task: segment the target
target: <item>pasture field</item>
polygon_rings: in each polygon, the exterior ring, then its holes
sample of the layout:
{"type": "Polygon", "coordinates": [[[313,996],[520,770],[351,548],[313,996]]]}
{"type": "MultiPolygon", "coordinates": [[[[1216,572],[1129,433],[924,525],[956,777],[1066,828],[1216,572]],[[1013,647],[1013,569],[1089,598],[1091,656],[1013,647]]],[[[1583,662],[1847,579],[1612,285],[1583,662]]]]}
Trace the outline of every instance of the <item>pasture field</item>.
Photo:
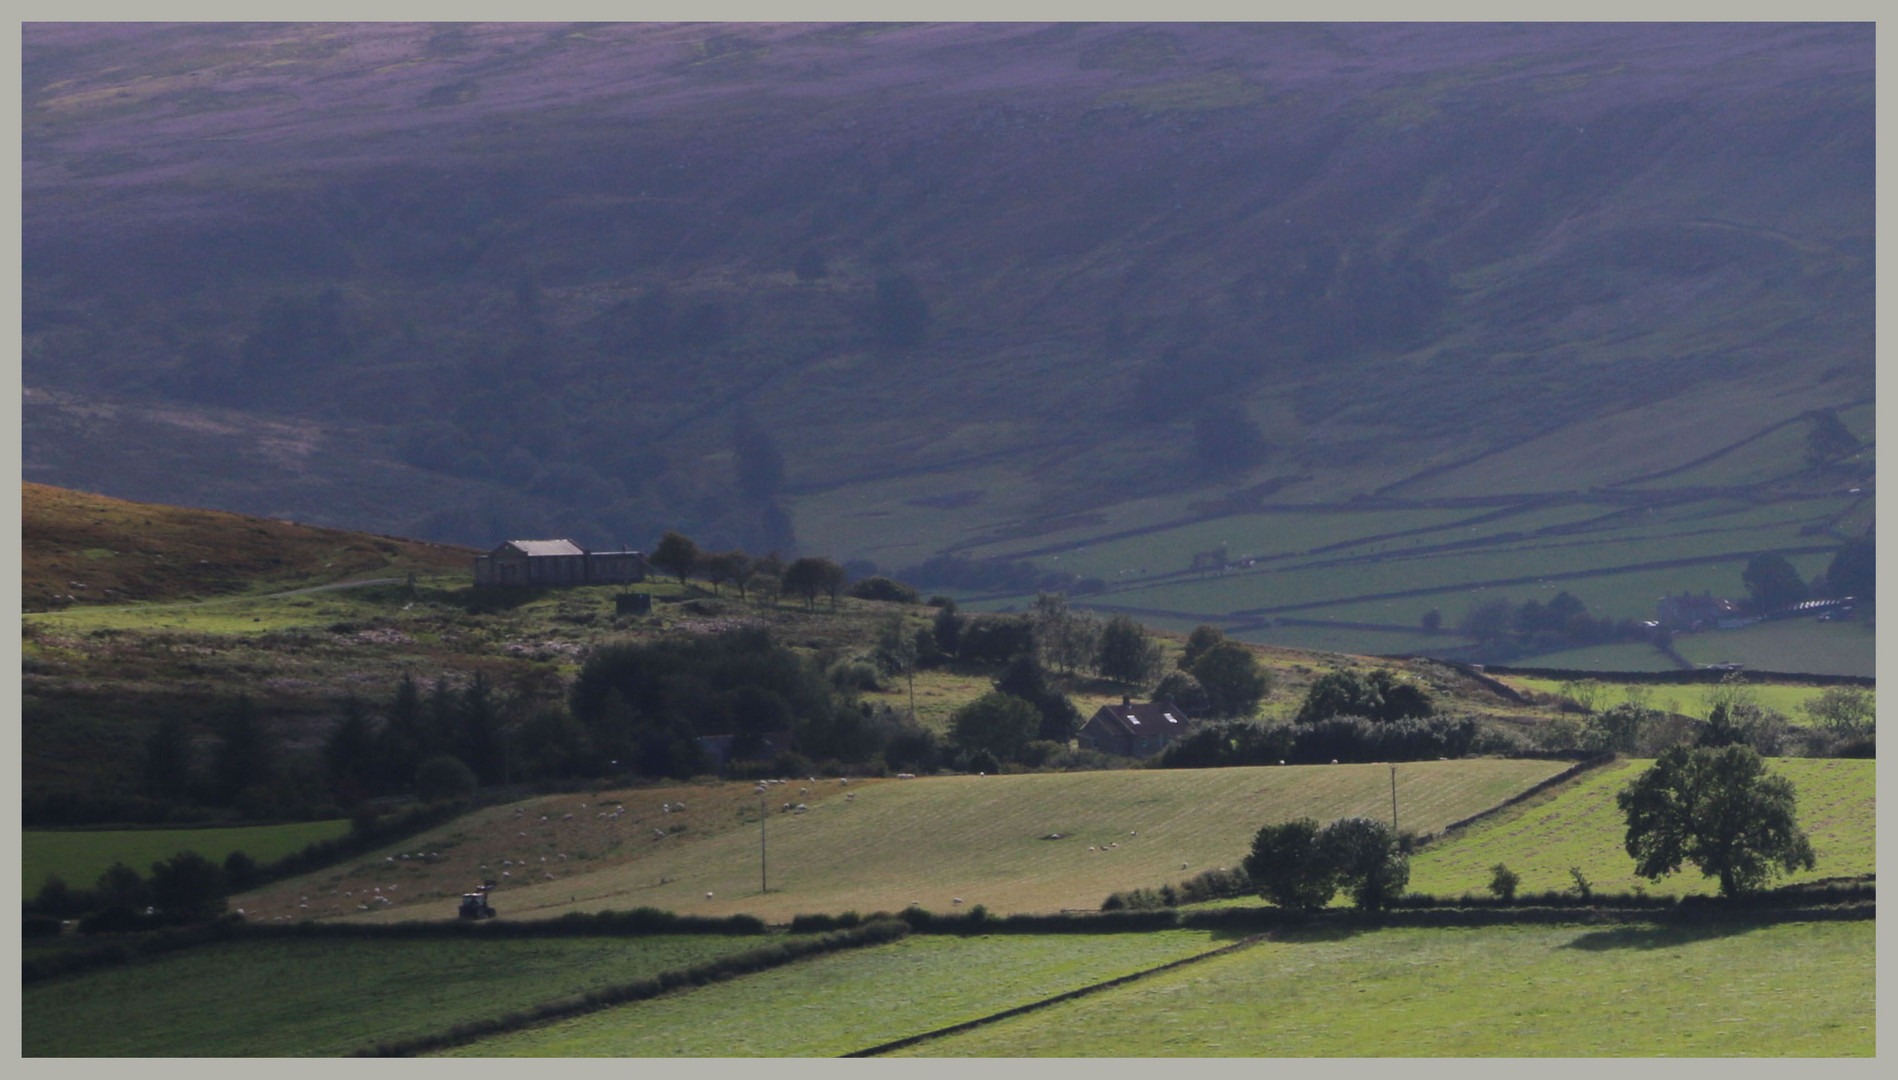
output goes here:
{"type": "MultiPolygon", "coordinates": [[[[1507,810],[1421,850],[1412,860],[1409,890],[1442,896],[1485,895],[1493,866],[1502,862],[1520,875],[1521,893],[1573,889],[1569,867],[1579,867],[1597,890],[1615,892],[1643,888],[1657,895],[1715,894],[1718,880],[1704,877],[1690,864],[1674,875],[1652,883],[1633,874],[1634,863],[1623,847],[1625,822],[1614,801],[1618,792],[1653,763],[1628,759],[1585,774],[1572,783],[1507,810]]],[[[1769,770],[1792,780],[1797,793],[1799,822],[1810,838],[1817,857],[1817,868],[1774,880],[1787,883],[1875,873],[1875,761],[1864,759],[1772,759],[1769,770]]]]}
{"type": "MultiPolygon", "coordinates": [[[[1629,690],[1634,687],[1637,693],[1646,692],[1650,706],[1688,715],[1705,716],[1710,708],[1710,696],[1715,690],[1715,684],[1631,684],[1602,680],[1599,691],[1602,697],[1597,707],[1609,707],[1627,700],[1629,690]]],[[[1806,723],[1806,716],[1800,709],[1801,704],[1824,694],[1826,687],[1794,684],[1763,684],[1747,683],[1744,688],[1761,706],[1778,710],[1795,723],[1806,723]]],[[[1520,689],[1555,695],[1560,693],[1564,680],[1514,675],[1497,675],[1501,681],[1520,689]]]]}
{"type": "Polygon", "coordinates": [[[1315,626],[1303,623],[1289,626],[1272,626],[1236,631],[1228,636],[1249,643],[1339,652],[1371,656],[1419,653],[1447,644],[1444,637],[1416,631],[1385,631],[1346,627],[1315,626]]]}
{"type": "Polygon", "coordinates": [[[115,862],[122,862],[146,877],[153,862],[167,860],[182,851],[194,851],[219,864],[233,851],[242,851],[260,864],[275,861],[312,843],[345,835],[351,827],[347,819],[266,826],[197,829],[89,830],[27,830],[22,833],[22,891],[27,896],[35,895],[48,877],[57,875],[73,888],[90,888],[102,873],[115,862]]]}
{"type": "Polygon", "coordinates": [[[958,1023],[1208,951],[1227,942],[1206,931],[1174,930],[1149,933],[1101,935],[914,935],[889,945],[834,954],[752,975],[736,981],[700,987],[470,1044],[450,1052],[463,1057],[539,1056],[582,1057],[758,1056],[775,1057],[836,1056],[902,1037],[958,1023]]]}
{"type": "Polygon", "coordinates": [[[1197,1056],[1324,1057],[1377,1056],[1871,1056],[1875,1050],[1875,925],[1869,920],[1703,928],[1537,926],[1290,933],[1237,952],[898,1051],[898,1056],[938,1057],[1197,1056]]]}
{"type": "Polygon", "coordinates": [[[1537,654],[1517,659],[1514,663],[1530,666],[1583,670],[1661,672],[1679,670],[1678,665],[1652,645],[1635,642],[1623,642],[1537,654]]]}
{"type": "Polygon", "coordinates": [[[1678,635],[1673,646],[1685,658],[1695,663],[1739,662],[1748,667],[1771,671],[1794,671],[1821,674],[1876,675],[1875,633],[1872,628],[1855,621],[1820,622],[1812,619],[1791,619],[1755,624],[1738,630],[1678,635]]]}
{"type": "MultiPolygon", "coordinates": [[[[494,904],[508,918],[529,918],[648,905],[696,915],[754,914],[778,922],[802,912],[899,911],[913,902],[938,912],[980,903],[998,914],[1096,908],[1110,892],[1184,879],[1209,868],[1237,865],[1261,824],[1291,818],[1389,814],[1390,772],[1373,764],[937,777],[840,785],[835,781],[773,787],[766,838],[770,892],[761,894],[758,798],[747,783],[626,791],[622,820],[594,817],[619,801],[585,794],[535,799],[517,819],[510,808],[490,808],[390,850],[442,856],[391,862],[380,852],[340,869],[305,876],[232,900],[255,916],[297,915],[300,895],[313,898],[310,914],[383,921],[450,915],[453,898],[480,874],[497,877],[502,858],[514,860],[513,875],[496,891],[494,904]],[[382,912],[357,913],[339,891],[396,883],[398,902],[382,912]],[[687,800],[689,814],[661,815],[661,800],[687,800]],[[674,822],[690,828],[658,841],[652,831],[674,822]],[[785,801],[810,805],[803,814],[776,812],[785,801]]],[[[1562,762],[1475,759],[1408,764],[1399,770],[1398,791],[1403,827],[1426,832],[1489,807],[1567,767],[1562,762]]]]}
{"type": "Polygon", "coordinates": [[[477,1019],[757,948],[769,940],[763,936],[665,935],[635,938],[434,939],[241,941],[193,949],[140,963],[27,986],[22,995],[23,1052],[28,1056],[335,1056],[381,1040],[414,1037],[477,1019]]]}

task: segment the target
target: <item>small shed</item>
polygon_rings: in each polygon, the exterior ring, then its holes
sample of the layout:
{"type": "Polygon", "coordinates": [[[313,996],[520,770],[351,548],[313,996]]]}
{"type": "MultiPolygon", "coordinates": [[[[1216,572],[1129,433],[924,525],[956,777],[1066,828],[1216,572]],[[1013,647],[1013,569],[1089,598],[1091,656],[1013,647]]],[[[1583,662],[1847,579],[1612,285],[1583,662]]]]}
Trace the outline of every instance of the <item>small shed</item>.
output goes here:
{"type": "Polygon", "coordinates": [[[1157,753],[1189,730],[1189,717],[1169,701],[1134,702],[1124,696],[1121,705],[1104,705],[1089,718],[1077,734],[1077,741],[1082,748],[1125,756],[1144,757],[1157,753]]]}

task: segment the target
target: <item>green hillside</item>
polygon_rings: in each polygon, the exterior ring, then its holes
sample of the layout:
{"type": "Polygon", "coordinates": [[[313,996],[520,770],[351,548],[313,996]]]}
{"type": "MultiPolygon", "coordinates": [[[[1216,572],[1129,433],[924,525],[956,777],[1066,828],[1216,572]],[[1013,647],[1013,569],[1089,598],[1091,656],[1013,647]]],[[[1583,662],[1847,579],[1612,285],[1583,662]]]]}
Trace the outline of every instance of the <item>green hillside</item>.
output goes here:
{"type": "MultiPolygon", "coordinates": [[[[1212,621],[1257,642],[1381,652],[1470,651],[1459,620],[1475,602],[1566,588],[1610,620],[1651,618],[1656,597],[1685,589],[1735,596],[1749,554],[1782,552],[1810,579],[1844,540],[1866,536],[1873,507],[1873,38],[1855,24],[915,24],[345,24],[30,25],[23,36],[24,475],[68,487],[486,547],[507,536],[566,535],[606,548],[681,527],[711,548],[824,552],[998,607],[1055,587],[1173,624],[1212,621]],[[1194,581],[1191,557],[1221,545],[1255,564],[1194,581]],[[972,574],[931,563],[967,554],[972,574]],[[1447,633],[1415,628],[1435,608],[1447,633]]],[[[1779,669],[1819,650],[1797,640],[1750,651],[1746,662],[1779,669]]]]}

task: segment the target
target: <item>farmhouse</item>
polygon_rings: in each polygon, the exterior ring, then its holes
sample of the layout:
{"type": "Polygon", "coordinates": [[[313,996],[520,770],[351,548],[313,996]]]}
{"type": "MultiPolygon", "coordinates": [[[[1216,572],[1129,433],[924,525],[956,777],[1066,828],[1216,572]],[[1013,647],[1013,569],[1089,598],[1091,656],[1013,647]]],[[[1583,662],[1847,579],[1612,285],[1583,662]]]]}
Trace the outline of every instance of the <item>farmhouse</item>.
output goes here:
{"type": "Polygon", "coordinates": [[[1161,701],[1135,704],[1125,696],[1120,706],[1104,705],[1080,728],[1076,738],[1081,747],[1124,756],[1144,757],[1157,752],[1186,732],[1188,716],[1170,702],[1161,701]]]}
{"type": "Polygon", "coordinates": [[[590,552],[568,539],[512,540],[499,545],[489,554],[475,557],[474,571],[476,585],[580,585],[640,582],[646,579],[646,562],[642,553],[634,551],[590,552]]]}
{"type": "Polygon", "coordinates": [[[1684,593],[1679,596],[1663,596],[1657,603],[1657,623],[1668,630],[1691,630],[1719,624],[1723,621],[1743,617],[1744,613],[1737,603],[1705,593],[1699,596],[1684,593]]]}

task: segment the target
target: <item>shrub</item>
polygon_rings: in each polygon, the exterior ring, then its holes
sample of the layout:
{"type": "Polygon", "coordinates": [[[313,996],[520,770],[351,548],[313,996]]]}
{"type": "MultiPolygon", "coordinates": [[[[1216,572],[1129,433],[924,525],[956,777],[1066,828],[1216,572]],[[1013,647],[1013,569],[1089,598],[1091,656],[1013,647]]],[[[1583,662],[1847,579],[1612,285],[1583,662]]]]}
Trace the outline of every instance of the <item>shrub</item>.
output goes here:
{"type": "Polygon", "coordinates": [[[1501,862],[1492,867],[1492,876],[1488,886],[1489,891],[1499,899],[1505,902],[1513,901],[1520,884],[1520,876],[1501,862]]]}
{"type": "Polygon", "coordinates": [[[1401,895],[1409,874],[1403,839],[1388,826],[1376,820],[1359,817],[1340,819],[1326,826],[1317,837],[1318,844],[1336,870],[1339,884],[1349,890],[1357,907],[1368,910],[1385,907],[1401,895]]]}
{"type": "Polygon", "coordinates": [[[907,604],[919,603],[919,594],[913,587],[885,576],[872,576],[857,582],[848,588],[846,595],[861,599],[907,604]]]}
{"type": "Polygon", "coordinates": [[[476,776],[459,758],[446,754],[439,754],[423,762],[417,769],[415,784],[418,797],[429,802],[448,800],[465,799],[473,794],[477,786],[476,776]]]}
{"type": "Polygon", "coordinates": [[[23,938],[35,938],[56,937],[61,933],[62,923],[60,919],[51,915],[33,914],[24,914],[23,919],[23,938]]]}
{"type": "Polygon", "coordinates": [[[1569,872],[1574,883],[1576,894],[1584,900],[1589,900],[1594,896],[1591,883],[1579,866],[1570,866],[1569,872]]]}

